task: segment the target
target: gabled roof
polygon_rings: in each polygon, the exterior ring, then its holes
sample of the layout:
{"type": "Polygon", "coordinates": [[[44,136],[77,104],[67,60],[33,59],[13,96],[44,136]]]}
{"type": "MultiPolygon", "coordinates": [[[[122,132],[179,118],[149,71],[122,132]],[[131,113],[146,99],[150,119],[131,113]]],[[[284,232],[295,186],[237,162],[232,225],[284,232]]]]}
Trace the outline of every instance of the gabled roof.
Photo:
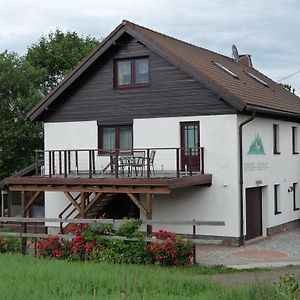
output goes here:
{"type": "Polygon", "coordinates": [[[36,106],[32,109],[28,116],[31,120],[37,120],[46,109],[57,99],[59,95],[78,79],[82,73],[83,73],[122,35],[126,32],[133,37],[192,77],[198,80],[239,111],[260,109],[270,113],[286,113],[296,117],[300,117],[300,98],[285,89],[252,67],[247,66],[230,58],[205,49],[179,40],[124,20],[107,38],[103,40],[97,48],[85,59],[55,88],[36,106]],[[229,74],[228,70],[233,73],[229,74]]]}

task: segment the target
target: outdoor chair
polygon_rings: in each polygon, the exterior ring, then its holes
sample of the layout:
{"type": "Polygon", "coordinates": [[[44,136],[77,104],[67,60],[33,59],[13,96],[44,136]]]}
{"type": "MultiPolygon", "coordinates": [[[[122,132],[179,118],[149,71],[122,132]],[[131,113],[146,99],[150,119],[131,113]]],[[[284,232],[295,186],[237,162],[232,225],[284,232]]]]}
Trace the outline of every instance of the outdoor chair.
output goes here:
{"type": "Polygon", "coordinates": [[[149,158],[149,168],[151,173],[151,168],[152,166],[152,171],[155,176],[156,174],[155,175],[154,163],[154,159],[156,154],[156,150],[151,150],[149,158]]]}
{"type": "Polygon", "coordinates": [[[123,175],[125,174],[125,170],[127,167],[127,172],[129,177],[131,162],[133,155],[131,151],[120,151],[118,159],[118,165],[119,169],[121,169],[123,175]]]}
{"type": "Polygon", "coordinates": [[[130,161],[130,175],[132,176],[133,172],[132,174],[133,170],[136,177],[137,175],[138,177],[139,171],[142,177],[144,173],[145,163],[145,151],[134,151],[133,154],[133,156],[130,161]]]}

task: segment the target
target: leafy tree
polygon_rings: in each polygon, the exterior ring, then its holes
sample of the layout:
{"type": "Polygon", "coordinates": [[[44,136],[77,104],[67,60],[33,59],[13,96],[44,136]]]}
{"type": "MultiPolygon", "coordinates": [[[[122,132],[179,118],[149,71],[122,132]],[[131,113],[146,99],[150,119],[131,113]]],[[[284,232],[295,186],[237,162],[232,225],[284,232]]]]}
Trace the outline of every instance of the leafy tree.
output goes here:
{"type": "Polygon", "coordinates": [[[34,150],[43,148],[43,140],[42,125],[38,123],[32,123],[26,118],[26,114],[56,85],[61,81],[68,72],[72,69],[97,45],[99,41],[91,37],[81,37],[75,32],[70,32],[64,33],[57,29],[57,30],[41,37],[39,41],[28,48],[27,54],[23,56],[19,56],[18,54],[5,52],[0,54],[0,180],[25,167],[34,161],[34,150]]]}
{"type": "Polygon", "coordinates": [[[26,113],[35,105],[42,95],[39,83],[42,74],[39,70],[33,67],[23,58],[14,53],[5,52],[0,54],[0,180],[18,170],[21,169],[33,161],[34,154],[34,150],[42,148],[41,124],[33,124],[26,119],[26,113]]]}
{"type": "Polygon", "coordinates": [[[293,93],[295,93],[295,87],[294,89],[291,85],[287,84],[279,83],[280,85],[289,91],[293,93]]]}
{"type": "Polygon", "coordinates": [[[46,94],[62,80],[66,74],[70,72],[84,57],[94,49],[99,42],[100,41],[90,36],[84,37],[80,36],[75,32],[69,32],[64,33],[57,28],[56,31],[52,31],[47,35],[42,35],[38,42],[29,47],[27,52],[26,59],[31,65],[41,70],[42,70],[43,75],[40,82],[43,86],[44,94],[46,94]]]}

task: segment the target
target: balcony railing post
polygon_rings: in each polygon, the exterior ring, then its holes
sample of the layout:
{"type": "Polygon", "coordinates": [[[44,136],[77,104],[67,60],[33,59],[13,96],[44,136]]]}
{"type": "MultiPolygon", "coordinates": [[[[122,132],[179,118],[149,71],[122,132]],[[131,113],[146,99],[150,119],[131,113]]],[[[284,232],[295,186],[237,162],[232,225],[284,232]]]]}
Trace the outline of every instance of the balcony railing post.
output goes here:
{"type": "Polygon", "coordinates": [[[192,148],[189,148],[189,172],[191,177],[192,175],[192,164],[191,166],[192,162],[192,148]]]}
{"type": "Polygon", "coordinates": [[[147,178],[150,178],[150,149],[145,150],[147,151],[147,178]]]}
{"type": "Polygon", "coordinates": [[[78,152],[76,149],[75,154],[75,159],[76,171],[76,175],[79,175],[78,164],[78,152]]]}
{"type": "Polygon", "coordinates": [[[203,147],[199,148],[201,149],[201,174],[204,174],[204,148],[203,147]]]}
{"type": "Polygon", "coordinates": [[[38,176],[38,158],[39,154],[37,150],[35,153],[35,175],[38,176]]]}
{"type": "Polygon", "coordinates": [[[117,179],[119,174],[118,173],[118,168],[119,170],[118,166],[119,152],[119,150],[116,150],[115,153],[115,176],[117,179]]]}
{"type": "Polygon", "coordinates": [[[67,151],[68,157],[68,172],[70,175],[71,169],[71,151],[69,150],[67,151]]]}
{"type": "Polygon", "coordinates": [[[49,162],[49,177],[52,177],[52,152],[50,151],[48,152],[49,158],[48,156],[49,162]]]}
{"type": "Polygon", "coordinates": [[[90,150],[88,151],[89,155],[89,178],[92,178],[92,150],[90,150]]]}
{"type": "Polygon", "coordinates": [[[96,151],[92,150],[92,166],[93,174],[96,174],[95,159],[95,152],[96,151]]]}
{"type": "Polygon", "coordinates": [[[179,179],[180,175],[180,171],[179,160],[179,148],[177,148],[176,151],[176,175],[179,179]]]}
{"type": "Polygon", "coordinates": [[[62,158],[61,151],[59,151],[59,175],[62,175],[62,158]]]}
{"type": "Polygon", "coordinates": [[[54,176],[55,174],[55,151],[52,151],[52,170],[54,176]]]}
{"type": "Polygon", "coordinates": [[[67,152],[68,151],[64,150],[64,177],[67,178],[67,152]]]}

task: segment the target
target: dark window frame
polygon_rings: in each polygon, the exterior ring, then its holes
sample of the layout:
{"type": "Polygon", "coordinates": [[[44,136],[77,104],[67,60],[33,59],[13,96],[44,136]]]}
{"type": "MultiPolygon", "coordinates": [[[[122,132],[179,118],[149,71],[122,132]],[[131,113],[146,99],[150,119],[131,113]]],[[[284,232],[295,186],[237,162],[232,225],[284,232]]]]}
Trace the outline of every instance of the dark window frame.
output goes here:
{"type": "Polygon", "coordinates": [[[279,203],[278,200],[279,202],[279,194],[278,196],[279,190],[279,184],[274,184],[274,214],[276,215],[281,214],[281,210],[280,212],[278,208],[279,204],[278,206],[279,203]]]}
{"type": "Polygon", "coordinates": [[[281,154],[279,150],[280,150],[279,143],[280,142],[279,135],[279,124],[273,124],[273,153],[274,155],[278,155],[281,154]]]}
{"type": "Polygon", "coordinates": [[[113,80],[114,82],[114,88],[121,89],[131,88],[146,87],[150,85],[150,60],[149,56],[140,56],[142,57],[124,58],[114,60],[114,68],[113,66],[114,72],[113,80]],[[131,83],[129,84],[120,85],[118,81],[118,62],[120,62],[121,61],[130,61],[131,63],[131,83]],[[140,60],[138,59],[147,59],[148,61],[148,82],[146,83],[136,83],[135,64],[136,60],[140,60]]]}
{"type": "Polygon", "coordinates": [[[298,211],[299,209],[299,207],[297,207],[296,198],[296,191],[297,183],[293,183],[293,209],[294,211],[298,211]]]}
{"type": "Polygon", "coordinates": [[[98,150],[99,154],[103,154],[107,153],[107,154],[112,150],[118,149],[119,150],[132,150],[130,149],[120,149],[120,128],[130,128],[132,133],[132,139],[131,143],[133,148],[133,128],[132,124],[127,124],[125,125],[98,125],[98,150]],[[114,128],[115,130],[115,148],[113,149],[103,149],[103,128],[114,128]]]}
{"type": "Polygon", "coordinates": [[[298,149],[298,128],[296,126],[292,126],[292,154],[299,154],[298,149]]]}

